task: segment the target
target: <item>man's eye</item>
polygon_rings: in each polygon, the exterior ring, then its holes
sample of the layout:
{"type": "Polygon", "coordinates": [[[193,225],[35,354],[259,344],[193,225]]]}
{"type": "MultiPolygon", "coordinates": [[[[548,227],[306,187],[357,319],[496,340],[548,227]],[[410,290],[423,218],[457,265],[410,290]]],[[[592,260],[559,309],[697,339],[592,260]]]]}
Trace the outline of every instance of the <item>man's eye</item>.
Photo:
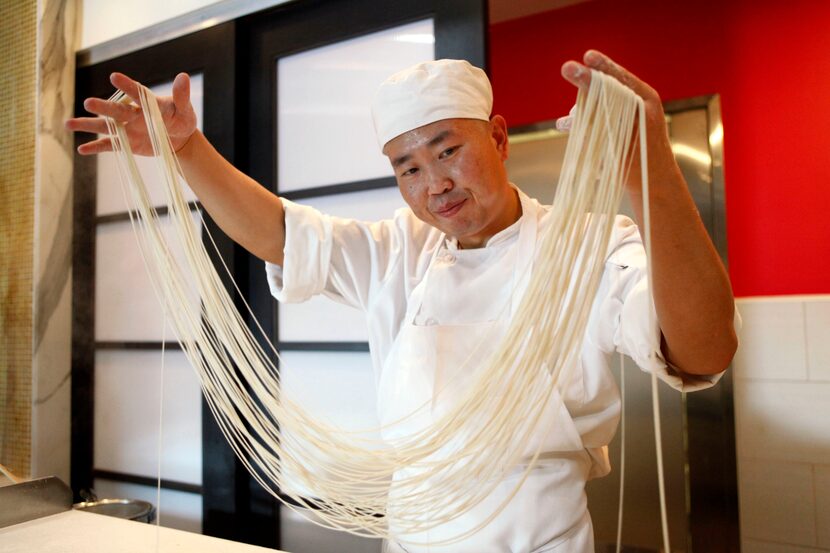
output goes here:
{"type": "Polygon", "coordinates": [[[443,151],[440,155],[441,159],[449,156],[453,154],[457,149],[457,147],[450,147],[443,151]]]}
{"type": "Polygon", "coordinates": [[[401,173],[401,176],[409,176],[413,175],[417,173],[418,169],[414,167],[408,169],[401,173]]]}

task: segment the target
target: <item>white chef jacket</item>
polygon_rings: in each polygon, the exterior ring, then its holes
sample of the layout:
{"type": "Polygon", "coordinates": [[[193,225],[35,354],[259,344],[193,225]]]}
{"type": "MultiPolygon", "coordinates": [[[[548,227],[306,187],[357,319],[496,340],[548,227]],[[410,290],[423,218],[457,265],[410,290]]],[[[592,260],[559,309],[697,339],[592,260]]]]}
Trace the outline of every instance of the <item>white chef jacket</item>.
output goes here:
{"type": "MultiPolygon", "coordinates": [[[[429,293],[423,297],[414,322],[419,325],[458,325],[490,320],[503,315],[511,297],[511,272],[516,264],[519,229],[526,217],[535,217],[540,236],[549,221],[550,209],[518,191],[524,209],[520,220],[492,237],[483,248],[459,250],[455,241],[419,219],[407,208],[398,209],[392,219],[370,223],[323,215],[312,208],[284,200],[286,235],[284,267],[265,264],[272,294],[282,302],[302,302],[319,293],[366,312],[370,348],[376,383],[381,380],[384,363],[402,326],[413,289],[421,283],[431,263],[429,293]]],[[[646,258],[637,227],[629,218],[618,216],[607,249],[606,265],[592,308],[581,353],[580,367],[561,397],[589,458],[585,479],[603,476],[611,470],[606,449],[618,425],[620,406],[619,392],[609,366],[616,351],[630,356],[644,371],[653,373],[677,390],[690,391],[712,386],[722,375],[680,378],[665,362],[660,348],[661,335],[647,285],[646,258]]]]}

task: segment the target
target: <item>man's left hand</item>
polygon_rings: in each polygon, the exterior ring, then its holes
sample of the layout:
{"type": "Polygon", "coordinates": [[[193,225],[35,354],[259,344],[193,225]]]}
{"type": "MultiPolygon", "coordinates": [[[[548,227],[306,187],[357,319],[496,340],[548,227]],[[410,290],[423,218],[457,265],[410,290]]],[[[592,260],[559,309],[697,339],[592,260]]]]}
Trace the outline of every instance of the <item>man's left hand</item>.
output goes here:
{"type": "MultiPolygon", "coordinates": [[[[596,50],[588,50],[583,57],[583,63],[568,61],[563,64],[561,72],[565,79],[579,88],[588,88],[591,80],[591,69],[599,71],[613,77],[641,97],[644,101],[646,116],[646,131],[648,147],[648,161],[650,182],[654,182],[656,186],[660,184],[676,183],[679,172],[672,150],[665,121],[665,115],[659,94],[654,89],[604,54],[596,50]]],[[[626,187],[633,201],[639,201],[640,193],[639,143],[635,142],[632,149],[634,157],[626,187]]],[[[564,131],[569,129],[571,115],[557,121],[557,128],[564,131]]]]}

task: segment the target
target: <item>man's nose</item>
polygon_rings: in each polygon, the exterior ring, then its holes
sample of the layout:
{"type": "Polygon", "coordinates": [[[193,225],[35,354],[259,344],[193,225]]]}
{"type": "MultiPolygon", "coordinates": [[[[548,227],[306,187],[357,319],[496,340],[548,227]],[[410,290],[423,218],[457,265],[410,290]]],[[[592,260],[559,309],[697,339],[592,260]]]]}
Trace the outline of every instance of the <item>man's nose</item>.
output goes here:
{"type": "Polygon", "coordinates": [[[440,195],[452,189],[454,185],[452,180],[447,174],[442,171],[432,171],[429,175],[428,185],[430,195],[440,195]]]}

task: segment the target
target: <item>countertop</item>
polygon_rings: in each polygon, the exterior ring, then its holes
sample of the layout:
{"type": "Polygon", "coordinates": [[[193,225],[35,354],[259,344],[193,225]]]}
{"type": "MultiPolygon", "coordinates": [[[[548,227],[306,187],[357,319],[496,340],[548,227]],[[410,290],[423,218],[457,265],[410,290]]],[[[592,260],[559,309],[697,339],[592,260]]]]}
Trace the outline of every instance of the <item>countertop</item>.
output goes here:
{"type": "Polygon", "coordinates": [[[96,514],[72,510],[0,529],[0,550],[4,553],[205,553],[279,553],[274,550],[162,527],[157,529],[155,525],[130,521],[96,514]]]}

